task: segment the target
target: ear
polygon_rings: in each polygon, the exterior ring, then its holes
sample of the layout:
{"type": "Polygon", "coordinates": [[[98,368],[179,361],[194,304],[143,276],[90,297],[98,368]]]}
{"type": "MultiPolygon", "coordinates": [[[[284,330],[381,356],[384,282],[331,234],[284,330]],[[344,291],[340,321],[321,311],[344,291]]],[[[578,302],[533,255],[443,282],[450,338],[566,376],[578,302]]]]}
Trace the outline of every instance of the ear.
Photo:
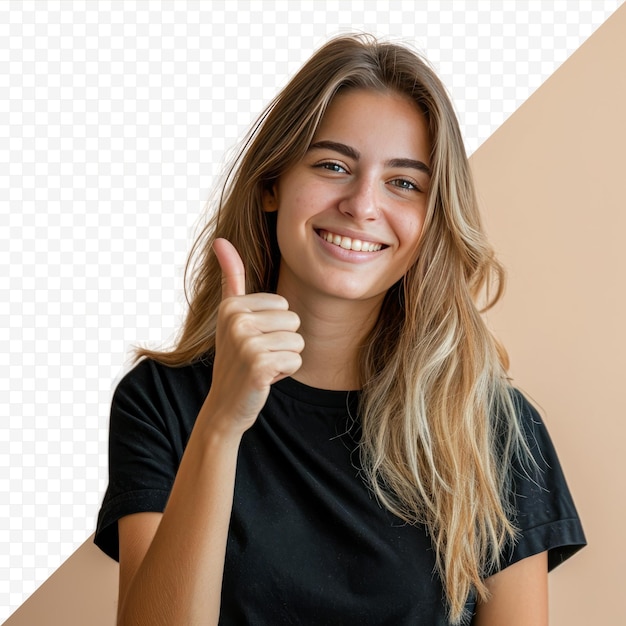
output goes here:
{"type": "Polygon", "coordinates": [[[275,184],[270,187],[265,188],[263,191],[262,201],[263,205],[263,210],[266,212],[274,212],[278,210],[277,184],[275,184]]]}

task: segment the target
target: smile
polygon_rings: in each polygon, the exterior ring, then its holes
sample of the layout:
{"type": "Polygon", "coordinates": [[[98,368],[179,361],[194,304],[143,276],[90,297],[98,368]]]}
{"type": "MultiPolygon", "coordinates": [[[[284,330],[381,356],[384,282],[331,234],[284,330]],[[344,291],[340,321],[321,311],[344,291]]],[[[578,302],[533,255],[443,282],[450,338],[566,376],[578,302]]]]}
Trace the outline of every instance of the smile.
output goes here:
{"type": "Polygon", "coordinates": [[[329,243],[333,244],[347,250],[366,252],[375,252],[380,250],[383,248],[383,244],[370,242],[339,235],[325,230],[319,230],[319,236],[329,243]]]}

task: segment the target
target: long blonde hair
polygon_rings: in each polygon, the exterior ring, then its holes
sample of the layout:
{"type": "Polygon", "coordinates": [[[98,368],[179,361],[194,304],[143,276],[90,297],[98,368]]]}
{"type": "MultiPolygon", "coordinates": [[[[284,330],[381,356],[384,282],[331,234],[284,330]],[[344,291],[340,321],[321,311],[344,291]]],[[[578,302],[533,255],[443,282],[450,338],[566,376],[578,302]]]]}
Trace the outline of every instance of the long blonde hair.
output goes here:
{"type": "Polygon", "coordinates": [[[303,158],[330,102],[340,90],[363,89],[397,92],[411,98],[427,120],[431,144],[431,180],[427,213],[417,263],[387,292],[378,319],[362,349],[360,368],[362,387],[360,414],[362,425],[361,460],[365,476],[380,502],[406,522],[426,525],[435,549],[437,569],[446,591],[451,622],[460,623],[468,596],[474,591],[482,601],[488,597],[483,577],[496,566],[503,547],[516,537],[509,509],[510,458],[525,448],[506,372],[506,354],[485,326],[479,308],[490,306],[502,295],[503,271],[485,237],[458,122],[445,89],[427,62],[409,48],[363,35],[343,35],[332,40],[315,53],[270,105],[254,126],[228,176],[215,211],[192,248],[186,274],[189,309],[177,343],[172,351],[138,350],[138,354],[177,367],[199,360],[214,348],[217,310],[221,299],[220,270],[211,247],[216,236],[230,239],[246,263],[246,292],[274,291],[280,258],[272,220],[262,209],[263,194],[288,169],[303,158]]]}

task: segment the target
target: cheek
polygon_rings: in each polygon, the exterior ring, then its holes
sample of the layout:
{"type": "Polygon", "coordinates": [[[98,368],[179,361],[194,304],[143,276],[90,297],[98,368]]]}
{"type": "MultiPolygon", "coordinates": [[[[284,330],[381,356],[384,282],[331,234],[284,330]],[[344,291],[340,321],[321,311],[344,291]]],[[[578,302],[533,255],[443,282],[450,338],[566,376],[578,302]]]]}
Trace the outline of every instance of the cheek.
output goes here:
{"type": "Polygon", "coordinates": [[[306,199],[298,193],[293,195],[281,197],[278,204],[276,228],[276,233],[279,249],[282,255],[290,255],[290,249],[299,249],[306,229],[306,199]]]}
{"type": "Polygon", "coordinates": [[[278,209],[277,215],[279,231],[296,231],[305,229],[308,221],[320,211],[320,201],[319,194],[316,194],[314,189],[302,186],[297,189],[289,189],[281,194],[277,205],[278,209]]]}
{"type": "Polygon", "coordinates": [[[396,227],[407,249],[412,250],[411,254],[416,255],[419,244],[422,239],[424,223],[424,214],[420,211],[418,215],[414,214],[406,216],[406,218],[398,223],[396,227]]]}

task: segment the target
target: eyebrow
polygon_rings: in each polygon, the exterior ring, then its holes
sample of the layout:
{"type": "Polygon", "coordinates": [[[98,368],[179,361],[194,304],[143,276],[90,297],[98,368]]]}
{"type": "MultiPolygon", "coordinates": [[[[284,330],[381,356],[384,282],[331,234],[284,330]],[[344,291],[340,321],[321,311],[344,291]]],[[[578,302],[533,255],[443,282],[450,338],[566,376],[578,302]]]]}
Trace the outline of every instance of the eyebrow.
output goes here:
{"type": "MultiPolygon", "coordinates": [[[[358,161],[360,158],[360,153],[352,147],[345,144],[328,140],[321,140],[310,145],[309,150],[325,149],[334,151],[348,158],[358,161]]],[[[397,158],[387,161],[386,165],[390,167],[415,169],[425,173],[430,176],[431,172],[430,168],[422,161],[406,158],[397,158]]]]}

